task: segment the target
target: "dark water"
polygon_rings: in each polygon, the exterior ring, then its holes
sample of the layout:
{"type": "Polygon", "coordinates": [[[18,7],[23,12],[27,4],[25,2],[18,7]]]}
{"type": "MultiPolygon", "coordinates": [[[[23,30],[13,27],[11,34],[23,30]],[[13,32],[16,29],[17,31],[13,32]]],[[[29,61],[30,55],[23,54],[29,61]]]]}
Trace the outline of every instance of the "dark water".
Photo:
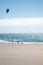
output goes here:
{"type": "Polygon", "coordinates": [[[27,33],[14,33],[16,34],[12,33],[13,34],[9,33],[10,34],[4,33],[0,33],[0,40],[2,40],[10,42],[43,42],[43,34],[41,33],[29,33],[31,34],[27,33]]]}

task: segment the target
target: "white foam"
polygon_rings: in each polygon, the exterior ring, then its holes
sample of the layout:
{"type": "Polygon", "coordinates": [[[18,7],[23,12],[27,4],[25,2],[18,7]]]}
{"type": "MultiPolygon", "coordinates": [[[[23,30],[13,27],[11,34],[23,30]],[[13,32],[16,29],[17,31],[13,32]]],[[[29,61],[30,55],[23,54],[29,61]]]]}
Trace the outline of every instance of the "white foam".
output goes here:
{"type": "Polygon", "coordinates": [[[0,40],[0,43],[10,43],[8,41],[0,40]]]}
{"type": "Polygon", "coordinates": [[[43,42],[12,42],[1,40],[0,39],[0,43],[9,43],[20,44],[43,44],[43,42]]]}

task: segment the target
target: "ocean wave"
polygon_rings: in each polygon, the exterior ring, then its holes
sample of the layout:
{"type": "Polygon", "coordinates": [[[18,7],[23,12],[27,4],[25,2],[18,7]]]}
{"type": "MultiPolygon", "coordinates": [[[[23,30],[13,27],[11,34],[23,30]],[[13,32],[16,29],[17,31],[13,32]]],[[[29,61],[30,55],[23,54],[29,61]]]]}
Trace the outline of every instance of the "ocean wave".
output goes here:
{"type": "Polygon", "coordinates": [[[27,33],[22,34],[24,33],[18,34],[20,33],[16,34],[18,33],[12,34],[11,33],[9,34],[5,33],[7,34],[2,33],[4,34],[1,33],[0,36],[0,42],[8,42],[6,43],[11,42],[43,42],[43,34],[34,34],[30,33],[32,34],[25,34],[27,33]]]}

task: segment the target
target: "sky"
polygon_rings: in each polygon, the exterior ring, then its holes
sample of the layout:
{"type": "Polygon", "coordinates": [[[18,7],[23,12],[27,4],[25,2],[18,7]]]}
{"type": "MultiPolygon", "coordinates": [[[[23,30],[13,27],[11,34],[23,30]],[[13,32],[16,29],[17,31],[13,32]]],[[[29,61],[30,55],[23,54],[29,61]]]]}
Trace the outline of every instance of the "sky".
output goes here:
{"type": "Polygon", "coordinates": [[[0,18],[38,18],[36,17],[40,18],[38,17],[43,17],[43,0],[0,0],[0,18]],[[6,14],[6,9],[9,8],[10,10],[9,14],[6,14]]]}
{"type": "Polygon", "coordinates": [[[0,33],[43,33],[43,18],[17,18],[19,19],[16,18],[14,19],[1,19],[0,22],[0,33]]]}
{"type": "Polygon", "coordinates": [[[31,32],[35,33],[33,32],[38,33],[43,33],[43,28],[42,30],[43,26],[43,0],[0,0],[0,33],[26,33],[31,32]],[[6,9],[9,8],[10,10],[8,14],[6,13],[6,9]]]}

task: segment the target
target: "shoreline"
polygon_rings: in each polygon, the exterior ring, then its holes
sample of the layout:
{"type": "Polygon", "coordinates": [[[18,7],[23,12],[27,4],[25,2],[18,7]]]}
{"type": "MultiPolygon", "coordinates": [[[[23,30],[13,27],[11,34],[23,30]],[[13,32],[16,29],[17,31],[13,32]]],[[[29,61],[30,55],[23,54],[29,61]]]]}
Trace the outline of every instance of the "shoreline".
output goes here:
{"type": "Polygon", "coordinates": [[[3,44],[43,44],[43,42],[11,42],[5,41],[1,41],[0,44],[2,43],[3,44]]]}

